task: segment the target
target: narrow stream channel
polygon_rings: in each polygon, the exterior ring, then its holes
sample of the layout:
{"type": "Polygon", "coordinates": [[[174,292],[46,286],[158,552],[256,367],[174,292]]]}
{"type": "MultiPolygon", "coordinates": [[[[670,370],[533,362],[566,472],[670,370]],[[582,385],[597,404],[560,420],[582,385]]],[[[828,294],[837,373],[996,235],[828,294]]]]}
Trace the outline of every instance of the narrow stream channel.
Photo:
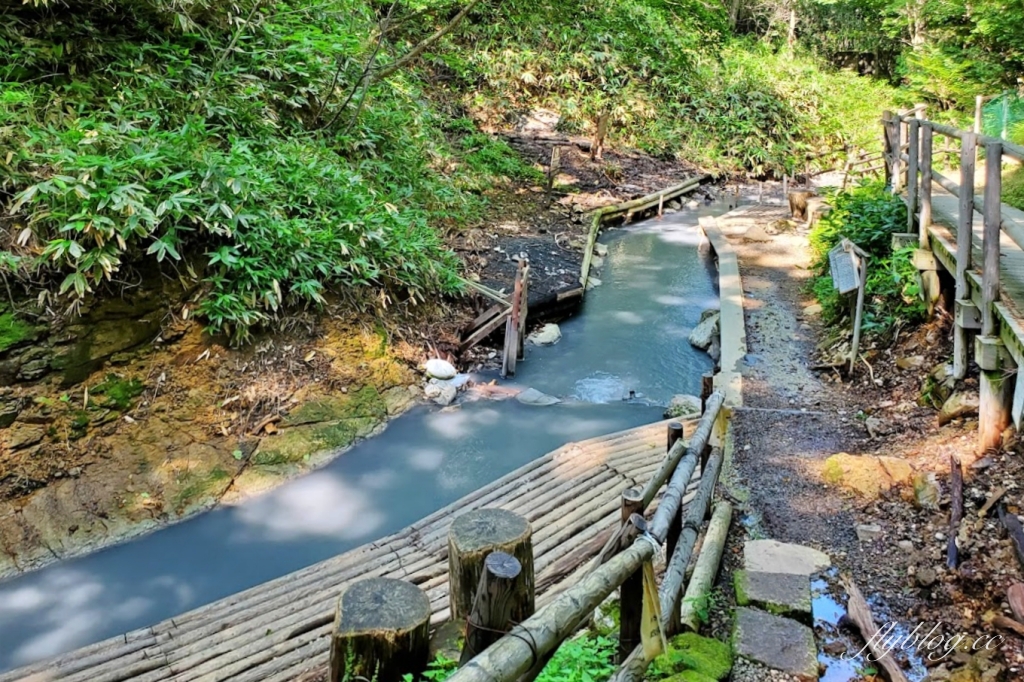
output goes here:
{"type": "Polygon", "coordinates": [[[600,275],[603,285],[589,292],[583,312],[562,324],[563,340],[553,347],[530,348],[514,382],[563,398],[564,403],[548,407],[523,406],[514,400],[466,402],[454,410],[418,407],[392,422],[382,434],[356,446],[324,468],[237,506],[219,508],[124,544],[61,563],[0,583],[0,672],[157,622],[390,534],[565,443],[657,421],[674,393],[699,393],[700,375],[712,368],[709,357],[691,348],[686,339],[704,309],[717,305],[713,261],[708,253],[699,249],[698,214],[723,214],[725,205],[712,205],[606,233],[601,240],[610,248],[600,275]]]}

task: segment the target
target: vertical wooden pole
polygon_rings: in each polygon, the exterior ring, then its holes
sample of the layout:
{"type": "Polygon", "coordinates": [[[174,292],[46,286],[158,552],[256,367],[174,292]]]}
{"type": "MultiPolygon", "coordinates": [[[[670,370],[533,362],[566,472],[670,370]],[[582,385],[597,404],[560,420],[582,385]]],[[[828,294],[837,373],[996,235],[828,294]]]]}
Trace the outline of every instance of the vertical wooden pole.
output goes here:
{"type": "Polygon", "coordinates": [[[521,564],[515,557],[503,552],[493,552],[486,557],[467,627],[465,642],[459,662],[460,667],[498,640],[514,626],[514,614],[522,612],[522,602],[530,597],[522,592],[523,584],[517,580],[522,570],[521,564]]]}
{"type": "Polygon", "coordinates": [[[1001,203],[1002,144],[996,141],[985,144],[986,160],[986,181],[983,211],[984,219],[983,248],[984,258],[982,292],[984,308],[982,314],[982,335],[989,336],[995,334],[995,313],[993,305],[999,298],[999,263],[1001,224],[1002,220],[1001,203]]]}
{"type": "Polygon", "coordinates": [[[919,240],[920,248],[925,249],[929,248],[929,229],[932,223],[933,144],[933,136],[934,132],[930,122],[923,122],[920,129],[921,146],[920,169],[921,173],[919,195],[920,212],[919,229],[919,240]]]}
{"type": "Polygon", "coordinates": [[[710,371],[703,374],[701,378],[701,412],[703,413],[706,409],[707,401],[708,399],[714,391],[714,372],[710,371]]]}
{"type": "Polygon", "coordinates": [[[892,111],[886,110],[882,114],[883,152],[883,162],[886,187],[892,185],[892,177],[891,173],[892,167],[892,140],[891,127],[892,111]]]}
{"type": "MultiPolygon", "coordinates": [[[[1001,224],[1001,190],[1002,144],[999,140],[985,143],[986,163],[986,181],[983,210],[984,220],[982,291],[983,308],[981,335],[993,346],[998,347],[997,339],[993,339],[996,333],[996,325],[994,305],[999,299],[999,263],[1001,224]]],[[[982,367],[980,383],[979,432],[978,452],[983,452],[1001,446],[1001,434],[1011,423],[1012,390],[1014,385],[1005,375],[997,355],[994,363],[989,359],[979,363],[982,367]]]]}
{"type": "Polygon", "coordinates": [[[894,194],[900,194],[903,186],[902,165],[902,128],[903,124],[901,119],[898,115],[892,123],[893,151],[892,189],[894,194]]]}
{"type": "MultiPolygon", "coordinates": [[[[960,160],[961,169],[957,235],[957,247],[955,280],[956,284],[955,295],[958,302],[968,300],[970,296],[967,275],[972,266],[972,251],[974,208],[974,187],[977,134],[965,132],[962,138],[960,160]]],[[[954,324],[954,349],[953,368],[955,378],[961,379],[966,375],[970,342],[969,331],[959,324],[954,324]]]]}
{"type": "MultiPolygon", "coordinates": [[[[920,121],[916,118],[910,121],[908,129],[908,157],[907,180],[907,201],[908,211],[906,232],[912,233],[914,229],[917,209],[918,195],[919,140],[919,133],[920,121]]],[[[927,248],[927,244],[922,244],[922,248],[927,248]]]]}
{"type": "MultiPolygon", "coordinates": [[[[618,662],[622,663],[641,641],[641,631],[643,588],[642,570],[637,570],[620,585],[620,627],[618,657],[618,662]]],[[[643,493],[635,488],[629,488],[622,492],[621,505],[622,526],[628,525],[630,516],[634,513],[643,514],[643,493]]]]}
{"type": "Polygon", "coordinates": [[[1014,383],[1000,368],[999,370],[982,370],[980,374],[980,386],[979,429],[977,451],[980,454],[992,449],[999,449],[1002,444],[1002,434],[1011,423],[1011,411],[1014,383]]]}

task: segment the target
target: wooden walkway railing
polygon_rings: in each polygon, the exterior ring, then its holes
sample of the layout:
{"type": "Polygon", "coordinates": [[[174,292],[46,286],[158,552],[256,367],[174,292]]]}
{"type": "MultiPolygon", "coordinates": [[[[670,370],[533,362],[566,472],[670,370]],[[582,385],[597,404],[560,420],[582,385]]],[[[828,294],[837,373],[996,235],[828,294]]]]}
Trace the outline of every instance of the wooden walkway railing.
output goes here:
{"type": "Polygon", "coordinates": [[[885,111],[882,118],[887,180],[895,193],[904,193],[909,209],[907,231],[917,234],[920,248],[914,261],[922,276],[923,293],[931,306],[939,299],[941,283],[937,271],[941,264],[955,279],[955,318],[953,373],[958,380],[966,376],[972,335],[974,339],[974,359],[981,370],[979,452],[999,446],[1003,432],[1013,421],[1019,428],[1024,399],[1020,372],[1015,382],[1009,380],[1016,367],[1024,364],[1024,242],[1024,214],[1002,204],[1002,173],[1004,158],[1024,162],[1024,146],[919,118],[885,111]],[[936,134],[959,144],[959,183],[939,172],[934,161],[936,134]],[[984,152],[983,192],[976,195],[976,165],[980,150],[984,152]]]}

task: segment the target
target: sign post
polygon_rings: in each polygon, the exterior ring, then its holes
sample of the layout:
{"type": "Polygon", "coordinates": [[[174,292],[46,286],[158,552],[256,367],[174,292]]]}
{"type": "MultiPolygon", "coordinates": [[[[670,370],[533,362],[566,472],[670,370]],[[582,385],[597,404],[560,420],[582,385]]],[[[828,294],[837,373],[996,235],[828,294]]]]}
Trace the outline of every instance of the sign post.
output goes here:
{"type": "Polygon", "coordinates": [[[842,296],[857,290],[857,295],[854,313],[853,336],[850,359],[850,374],[852,374],[858,357],[866,283],[867,260],[868,254],[844,237],[829,253],[830,271],[834,287],[842,296]]]}

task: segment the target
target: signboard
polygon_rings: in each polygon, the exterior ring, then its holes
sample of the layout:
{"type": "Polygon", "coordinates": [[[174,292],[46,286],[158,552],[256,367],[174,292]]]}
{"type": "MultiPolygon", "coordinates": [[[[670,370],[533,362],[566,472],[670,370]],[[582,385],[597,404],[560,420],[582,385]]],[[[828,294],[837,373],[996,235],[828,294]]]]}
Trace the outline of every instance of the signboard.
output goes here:
{"type": "Polygon", "coordinates": [[[841,294],[846,294],[858,289],[860,282],[857,265],[857,255],[848,247],[852,244],[845,239],[829,251],[830,271],[834,287],[841,294]]]}

